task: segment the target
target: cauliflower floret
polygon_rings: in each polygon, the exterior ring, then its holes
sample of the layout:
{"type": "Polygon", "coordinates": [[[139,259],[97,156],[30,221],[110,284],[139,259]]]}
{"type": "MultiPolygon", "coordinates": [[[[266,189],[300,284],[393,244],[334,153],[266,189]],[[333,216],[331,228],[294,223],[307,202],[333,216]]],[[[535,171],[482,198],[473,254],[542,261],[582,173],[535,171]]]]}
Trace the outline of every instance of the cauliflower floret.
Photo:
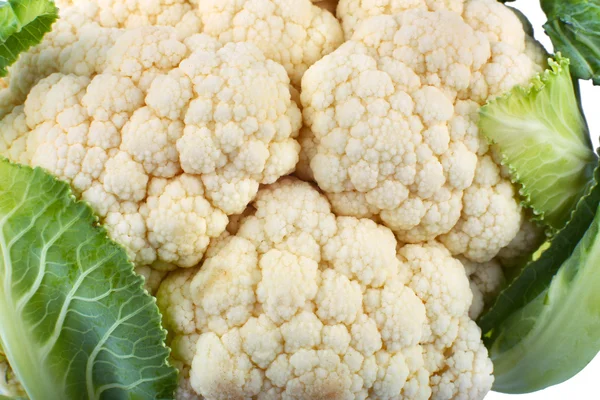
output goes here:
{"type": "MultiPolygon", "coordinates": [[[[418,243],[439,238],[456,255],[463,255],[477,262],[489,261],[516,236],[521,222],[521,211],[516,192],[507,178],[501,174],[486,141],[480,138],[477,126],[478,108],[490,98],[526,81],[542,69],[526,53],[526,36],[517,17],[504,6],[490,0],[473,0],[469,2],[395,2],[401,12],[395,15],[381,15],[396,9],[386,9],[387,3],[378,8],[377,16],[364,21],[348,42],[312,66],[303,77],[301,97],[306,125],[299,139],[304,148],[300,155],[299,176],[304,179],[314,179],[326,194],[338,214],[370,218],[382,222],[394,231],[401,242],[418,243]],[[498,18],[506,18],[512,28],[505,28],[496,23],[498,18]]],[[[339,9],[349,6],[349,2],[342,2],[339,9]]]]}
{"type": "Polygon", "coordinates": [[[0,122],[12,143],[0,142],[0,153],[14,160],[45,168],[58,177],[71,183],[76,193],[91,204],[112,237],[126,248],[131,258],[139,265],[148,265],[157,261],[171,263],[181,267],[191,267],[200,261],[211,239],[219,236],[227,229],[228,215],[241,214],[257,192],[260,184],[268,184],[293,171],[298,159],[299,146],[295,139],[301,126],[301,112],[291,99],[289,78],[281,65],[266,59],[254,45],[247,43],[232,43],[224,46],[206,35],[197,35],[184,42],[178,40],[174,29],[166,27],[145,27],[128,30],[107,53],[103,71],[93,76],[56,73],[40,81],[31,91],[24,105],[16,108],[0,122]]]}
{"type": "Polygon", "coordinates": [[[25,120],[25,114],[23,111],[24,107],[22,105],[16,107],[12,113],[0,121],[0,127],[2,134],[0,137],[0,154],[4,154],[8,158],[19,163],[27,163],[26,150],[25,152],[29,129],[25,120]]]}
{"type": "Polygon", "coordinates": [[[482,263],[490,260],[496,256],[503,247],[508,246],[518,233],[522,222],[522,212],[515,189],[509,180],[502,179],[498,165],[488,155],[480,158],[473,185],[465,190],[463,198],[463,208],[462,217],[450,232],[440,237],[441,242],[454,254],[461,254],[473,261],[482,263]]]}
{"type": "Polygon", "coordinates": [[[140,213],[145,219],[148,232],[148,241],[156,251],[160,260],[184,267],[190,267],[195,265],[199,262],[211,239],[219,236],[226,228],[228,221],[226,214],[212,206],[206,198],[202,181],[196,176],[183,174],[170,180],[162,178],[154,178],[148,189],[146,202],[141,207],[140,213]]]}
{"type": "Polygon", "coordinates": [[[2,117],[9,113],[15,106],[22,105],[33,86],[42,79],[58,72],[89,77],[104,70],[108,52],[114,45],[123,33],[121,29],[103,28],[94,22],[89,20],[86,8],[77,9],[68,7],[61,14],[61,18],[53,24],[53,30],[46,35],[41,43],[21,55],[15,64],[11,67],[7,80],[8,88],[0,90],[0,116],[2,117]]]}
{"type": "Polygon", "coordinates": [[[144,170],[142,165],[134,161],[127,152],[119,151],[107,161],[101,178],[105,192],[115,195],[120,201],[127,201],[138,202],[142,200],[146,197],[148,181],[149,179],[144,170]]]}
{"type": "MultiPolygon", "coordinates": [[[[166,78],[162,75],[178,72],[177,68],[193,50],[177,38],[176,32],[173,28],[158,27],[128,30],[110,50],[103,75],[112,74],[131,80],[146,96],[146,104],[154,110],[158,104],[151,104],[149,98],[158,94],[152,93],[151,86],[156,80],[156,85],[160,87],[160,82],[166,78]]],[[[173,93],[166,92],[167,99],[173,99],[173,93]]],[[[104,76],[96,76],[95,80],[101,79],[106,80],[104,76]]],[[[112,88],[103,86],[105,91],[111,91],[112,88]]],[[[178,103],[174,103],[171,107],[175,107],[178,103]]],[[[210,50],[216,51],[214,47],[210,50]]]]}
{"type": "Polygon", "coordinates": [[[433,398],[483,399],[493,382],[491,364],[477,328],[467,315],[472,298],[466,273],[461,263],[438,243],[401,246],[390,230],[370,220],[335,216],[326,198],[308,183],[288,178],[260,190],[251,211],[240,219],[237,233],[227,234],[212,242],[201,268],[181,270],[170,273],[160,286],[157,297],[170,336],[174,362],[182,372],[178,397],[187,399],[197,398],[305,399],[326,397],[332,399],[425,399],[433,398]]]}
{"type": "Polygon", "coordinates": [[[481,332],[477,324],[465,315],[460,321],[458,329],[458,335],[452,346],[444,350],[444,354],[440,353],[444,360],[445,368],[432,375],[430,381],[432,388],[432,398],[442,400],[460,400],[483,399],[493,383],[493,365],[488,356],[487,349],[481,343],[481,332]]]}
{"type": "Polygon", "coordinates": [[[460,318],[467,314],[472,301],[472,295],[463,265],[457,260],[452,258],[447,249],[434,243],[426,246],[418,245],[407,245],[399,250],[399,258],[410,266],[412,275],[408,284],[425,303],[427,308],[427,315],[429,323],[429,341],[434,342],[439,346],[449,347],[455,340],[457,335],[460,318]]]}
{"type": "Polygon", "coordinates": [[[288,73],[293,84],[299,86],[303,74],[312,64],[337,48],[343,41],[341,26],[332,14],[312,4],[310,0],[260,0],[250,1],[228,0],[204,0],[199,2],[198,11],[204,26],[203,32],[216,38],[223,43],[248,41],[255,44],[264,52],[265,56],[283,65],[288,73]]]}
{"type": "Polygon", "coordinates": [[[137,264],[143,266],[153,263],[156,259],[156,249],[151,246],[148,239],[148,231],[145,217],[140,212],[140,204],[132,202],[125,202],[118,205],[115,197],[109,195],[98,186],[99,191],[95,193],[94,188],[87,191],[83,194],[83,199],[91,199],[91,203],[98,211],[103,205],[98,205],[94,201],[100,202],[107,197],[113,201],[112,210],[105,213],[104,224],[108,231],[111,238],[123,246],[131,259],[137,264]]]}
{"type": "Polygon", "coordinates": [[[496,298],[505,285],[506,281],[500,262],[496,260],[492,260],[482,264],[475,263],[462,257],[460,260],[464,266],[470,282],[471,291],[473,295],[473,301],[470,308],[469,313],[470,318],[474,320],[478,318],[486,307],[496,298]]]}
{"type": "MultiPolygon", "coordinates": [[[[351,40],[312,67],[305,76],[301,95],[306,121],[313,134],[316,145],[310,164],[315,179],[332,201],[335,211],[341,214],[363,217],[379,216],[383,222],[397,233],[402,242],[420,242],[429,240],[450,230],[460,218],[462,193],[472,182],[477,161],[476,154],[464,144],[453,128],[454,109],[452,100],[437,87],[423,83],[415,71],[402,61],[393,59],[391,55],[374,53],[377,48],[392,50],[383,41],[392,39],[391,35],[397,31],[399,38],[405,28],[408,39],[410,25],[419,25],[415,29],[427,30],[433,25],[439,27],[436,33],[440,38],[456,24],[465,31],[453,28],[464,49],[471,45],[474,56],[480,56],[472,62],[480,64],[485,61],[486,47],[466,24],[460,25],[460,17],[449,13],[442,15],[415,11],[377,21],[381,30],[379,38],[381,45],[375,44],[376,36],[367,43],[351,40]]],[[[408,45],[394,53],[409,53],[412,46],[408,45]]]]}

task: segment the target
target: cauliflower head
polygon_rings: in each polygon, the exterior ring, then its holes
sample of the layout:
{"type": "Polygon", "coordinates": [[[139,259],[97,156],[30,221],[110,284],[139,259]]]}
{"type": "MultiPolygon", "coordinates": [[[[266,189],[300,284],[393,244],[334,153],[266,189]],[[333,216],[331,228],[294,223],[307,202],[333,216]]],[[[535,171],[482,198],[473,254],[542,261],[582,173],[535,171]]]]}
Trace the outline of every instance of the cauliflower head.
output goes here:
{"type": "Polygon", "coordinates": [[[200,269],[181,269],[168,275],[161,285],[157,296],[171,340],[172,355],[182,374],[178,399],[206,398],[314,399],[482,399],[492,386],[492,367],[477,326],[467,315],[473,299],[463,265],[438,243],[399,246],[390,230],[368,219],[334,216],[328,200],[310,184],[289,177],[259,191],[251,212],[240,218],[235,235],[227,233],[212,243],[200,269]]]}
{"type": "Polygon", "coordinates": [[[301,97],[306,125],[299,138],[302,148],[298,169],[300,178],[315,180],[331,201],[334,211],[340,215],[372,218],[391,228],[401,242],[418,243],[438,238],[454,255],[462,255],[476,262],[488,262],[517,235],[522,222],[522,214],[515,189],[478,130],[478,109],[489,99],[527,81],[542,69],[542,51],[531,44],[517,16],[506,7],[492,0],[473,0],[461,6],[462,14],[442,7],[442,2],[435,2],[437,12],[403,3],[407,10],[394,15],[380,15],[364,21],[349,41],[311,67],[303,76],[301,97]]]}
{"type": "Polygon", "coordinates": [[[331,13],[315,5],[309,0],[201,0],[198,5],[198,12],[203,24],[203,32],[216,38],[222,43],[247,41],[255,44],[264,52],[265,56],[283,65],[288,73],[294,85],[299,86],[303,74],[307,68],[343,43],[343,35],[340,24],[331,13]]]}
{"type": "Polygon", "coordinates": [[[0,153],[17,162],[42,167],[71,184],[77,194],[91,204],[112,237],[125,247],[138,265],[148,265],[158,261],[188,268],[198,263],[211,240],[226,230],[229,215],[241,213],[257,193],[259,185],[272,183],[293,170],[298,158],[299,146],[295,139],[301,124],[301,112],[291,99],[289,79],[282,65],[266,59],[254,45],[247,43],[233,43],[225,45],[206,35],[196,35],[180,42],[174,29],[165,27],[144,27],[127,30],[106,54],[105,69],[92,77],[58,73],[43,79],[32,89],[23,105],[15,107],[0,123],[5,134],[0,145],[0,153]]]}

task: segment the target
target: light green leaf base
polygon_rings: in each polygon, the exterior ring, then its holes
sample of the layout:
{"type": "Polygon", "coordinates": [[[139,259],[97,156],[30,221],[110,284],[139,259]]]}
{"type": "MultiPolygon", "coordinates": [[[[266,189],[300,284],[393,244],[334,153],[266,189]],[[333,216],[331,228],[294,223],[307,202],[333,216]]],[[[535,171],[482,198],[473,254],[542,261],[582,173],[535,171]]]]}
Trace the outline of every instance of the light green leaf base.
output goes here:
{"type": "Polygon", "coordinates": [[[164,343],[166,335],[160,324],[161,318],[154,299],[144,291],[142,278],[136,275],[124,249],[108,239],[106,231],[98,225],[96,217],[85,203],[75,201],[68,185],[57,180],[42,170],[19,166],[0,159],[0,343],[15,373],[32,400],[101,399],[172,399],[176,384],[176,370],[167,363],[169,351],[164,343]]]}
{"type": "Polygon", "coordinates": [[[529,88],[516,87],[509,93],[492,101],[481,109],[480,127],[482,134],[495,144],[502,157],[503,163],[509,167],[513,180],[521,185],[521,194],[526,204],[531,207],[540,220],[556,230],[563,228],[570,218],[575,206],[591,182],[598,158],[592,148],[586,123],[580,111],[579,104],[569,71],[569,60],[558,55],[556,61],[549,60],[550,68],[533,80],[529,88]]]}
{"type": "Polygon", "coordinates": [[[7,1],[0,1],[0,76],[6,76],[8,72],[7,68],[15,62],[18,58],[19,54],[40,43],[46,33],[50,32],[52,25],[58,18],[58,10],[53,1],[49,0],[9,0],[7,1]]]}

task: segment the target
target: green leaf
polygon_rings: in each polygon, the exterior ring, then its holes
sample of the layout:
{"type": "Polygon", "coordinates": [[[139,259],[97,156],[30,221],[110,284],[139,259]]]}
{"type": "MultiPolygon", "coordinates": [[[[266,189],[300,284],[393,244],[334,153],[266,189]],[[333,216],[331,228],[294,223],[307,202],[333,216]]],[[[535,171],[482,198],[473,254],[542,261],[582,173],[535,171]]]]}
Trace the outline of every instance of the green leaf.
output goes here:
{"type": "Polygon", "coordinates": [[[551,39],[556,51],[562,53],[571,60],[573,76],[580,79],[593,79],[595,84],[600,84],[600,0],[542,0],[541,5],[549,21],[544,26],[545,31],[551,39]]]}
{"type": "Polygon", "coordinates": [[[521,185],[520,192],[526,204],[531,207],[540,220],[554,229],[561,229],[570,218],[572,211],[592,180],[592,175],[598,159],[592,148],[586,122],[580,110],[577,96],[569,71],[569,60],[558,55],[556,60],[549,60],[550,68],[531,81],[531,85],[526,88],[518,86],[505,95],[490,102],[481,109],[480,129],[483,135],[496,145],[503,159],[503,163],[509,167],[513,181],[521,185]]]}
{"type": "MultiPolygon", "coordinates": [[[[490,356],[494,364],[494,390],[506,393],[526,393],[536,391],[566,381],[582,370],[596,355],[600,349],[600,240],[600,213],[597,208],[599,195],[597,186],[593,194],[580,204],[578,210],[579,218],[572,221],[541,257],[546,260],[547,268],[541,270],[539,276],[528,275],[532,288],[526,290],[529,301],[496,327],[491,339],[490,356]],[[561,257],[575,239],[567,238],[571,224],[577,225],[572,233],[576,236],[584,228],[590,216],[595,214],[594,219],[584,235],[568,258],[560,264],[556,261],[552,266],[551,256],[561,257]],[[548,281],[551,272],[558,264],[558,273],[548,281]],[[546,289],[539,291],[545,283],[546,289]]],[[[530,272],[538,269],[529,267],[530,272]]],[[[521,301],[521,297],[517,296],[516,300],[521,301]]],[[[520,282],[523,289],[525,282],[520,282]]]]}
{"type": "Polygon", "coordinates": [[[8,67],[14,63],[18,58],[19,54],[40,43],[46,33],[50,32],[52,25],[58,18],[58,10],[52,0],[9,0],[7,1],[0,1],[0,76],[6,76],[8,67]]]}
{"type": "Polygon", "coordinates": [[[600,199],[600,167],[595,171],[593,184],[589,186],[588,192],[580,200],[570,222],[544,245],[545,251],[532,255],[532,260],[522,269],[520,274],[499,294],[494,303],[479,319],[478,323],[485,335],[501,325],[508,317],[534,300],[547,289],[553,278],[566,260],[572,255],[576,247],[594,220],[600,199]]]}
{"type": "Polygon", "coordinates": [[[68,186],[41,170],[15,165],[0,159],[0,289],[0,343],[16,375],[32,400],[101,399],[172,399],[176,384],[176,371],[168,363],[169,350],[164,344],[166,333],[161,327],[160,315],[154,299],[144,291],[142,278],[134,274],[133,267],[122,248],[110,240],[87,204],[75,201],[68,186]]]}

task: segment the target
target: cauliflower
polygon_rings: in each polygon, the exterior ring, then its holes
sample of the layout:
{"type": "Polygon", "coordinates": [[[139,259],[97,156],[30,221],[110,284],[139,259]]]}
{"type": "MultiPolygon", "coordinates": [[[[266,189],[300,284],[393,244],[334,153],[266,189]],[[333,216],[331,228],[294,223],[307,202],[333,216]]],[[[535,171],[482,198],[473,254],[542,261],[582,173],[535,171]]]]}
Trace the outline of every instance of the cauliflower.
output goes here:
{"type": "Polygon", "coordinates": [[[198,9],[204,28],[203,32],[216,38],[223,43],[247,41],[254,43],[264,52],[265,56],[283,65],[288,73],[293,84],[299,86],[303,74],[307,68],[340,45],[343,41],[341,26],[332,14],[312,4],[310,0],[258,0],[254,1],[234,0],[199,0],[198,9]]]}
{"type": "Polygon", "coordinates": [[[326,198],[309,183],[287,178],[261,190],[253,204],[253,210],[240,218],[237,233],[226,233],[211,244],[201,268],[174,271],[161,283],[157,298],[171,336],[172,358],[182,372],[177,399],[205,398],[214,399],[246,398],[267,399],[283,398],[378,399],[482,399],[492,386],[492,367],[477,326],[468,316],[472,298],[464,267],[439,243],[399,245],[390,230],[368,219],[335,216],[326,198]]]}
{"type": "MultiPolygon", "coordinates": [[[[542,69],[539,47],[532,46],[517,16],[502,5],[492,0],[473,0],[466,2],[427,2],[437,11],[429,11],[418,2],[395,2],[405,10],[395,15],[379,15],[363,22],[349,41],[311,67],[304,75],[301,94],[305,124],[299,140],[303,148],[298,169],[301,179],[314,179],[329,198],[336,214],[371,218],[391,228],[401,242],[420,243],[438,238],[454,255],[462,255],[473,261],[482,263],[490,260],[516,236],[522,223],[522,214],[516,191],[477,129],[479,107],[489,99],[527,81],[542,69]]],[[[339,11],[347,9],[352,2],[341,1],[339,11]]],[[[376,8],[378,14],[384,14],[385,7],[376,8]]]]}
{"type": "Polygon", "coordinates": [[[173,27],[144,27],[127,30],[107,52],[103,71],[93,76],[56,73],[41,80],[30,92],[24,104],[16,107],[0,123],[6,138],[0,143],[0,153],[17,162],[42,167],[71,184],[77,194],[91,204],[113,239],[125,246],[133,260],[139,265],[149,265],[157,260],[189,268],[200,261],[210,241],[226,230],[229,215],[240,214],[256,194],[260,184],[268,184],[293,171],[298,159],[299,146],[295,139],[301,126],[301,113],[291,98],[289,79],[282,65],[266,59],[254,45],[245,43],[223,45],[206,35],[196,35],[180,42],[173,27]]]}
{"type": "MultiPolygon", "coordinates": [[[[42,168],[62,181],[64,194],[89,203],[108,236],[123,247],[144,283],[146,304],[154,295],[166,329],[160,336],[157,310],[153,310],[159,354],[146,347],[143,361],[161,354],[162,377],[142,377],[131,385],[105,384],[100,389],[120,386],[151,394],[159,385],[165,396],[172,395],[178,378],[167,360],[170,349],[171,364],[179,370],[177,400],[226,399],[371,399],[482,400],[493,386],[497,391],[532,385],[513,378],[521,371],[542,371],[548,345],[536,348],[536,330],[520,339],[535,351],[508,351],[500,345],[522,321],[514,313],[539,316],[535,303],[519,304],[526,288],[550,278],[538,271],[561,265],[558,276],[578,260],[580,247],[595,238],[591,227],[581,241],[561,241],[572,232],[565,228],[535,252],[546,237],[522,203],[531,206],[531,191],[498,139],[484,130],[488,106],[509,97],[522,116],[522,97],[546,120],[564,122],[565,118],[546,118],[553,98],[573,95],[567,60],[559,57],[539,79],[530,80],[546,67],[545,55],[525,17],[494,0],[48,0],[54,13],[39,23],[56,18],[55,1],[62,16],[42,43],[25,52],[0,83],[0,155],[16,163],[42,168]],[[545,87],[549,89],[543,105],[532,103],[545,87]],[[508,286],[523,264],[529,270],[508,286]],[[552,79],[562,73],[562,88],[552,79]],[[529,82],[536,90],[517,88],[529,82]]],[[[0,341],[0,397],[28,396],[22,387],[33,388],[8,343],[0,341]],[[14,365],[14,373],[2,348],[3,343],[14,365]]],[[[596,199],[591,188],[572,224],[593,218],[584,208],[596,199]]],[[[590,168],[598,160],[588,146],[585,126],[581,126],[590,168]]],[[[538,327],[551,320],[552,307],[535,320],[538,327]]],[[[555,382],[573,371],[563,371],[538,381],[555,382]]],[[[28,199],[40,189],[25,184],[28,199]]],[[[139,348],[138,334],[124,339],[139,348]]],[[[591,294],[594,280],[580,279],[591,294]]],[[[56,326],[47,348],[59,338],[56,326]]],[[[115,281],[110,296],[122,292],[115,281]]],[[[15,170],[29,170],[4,161],[15,170]]]]}

